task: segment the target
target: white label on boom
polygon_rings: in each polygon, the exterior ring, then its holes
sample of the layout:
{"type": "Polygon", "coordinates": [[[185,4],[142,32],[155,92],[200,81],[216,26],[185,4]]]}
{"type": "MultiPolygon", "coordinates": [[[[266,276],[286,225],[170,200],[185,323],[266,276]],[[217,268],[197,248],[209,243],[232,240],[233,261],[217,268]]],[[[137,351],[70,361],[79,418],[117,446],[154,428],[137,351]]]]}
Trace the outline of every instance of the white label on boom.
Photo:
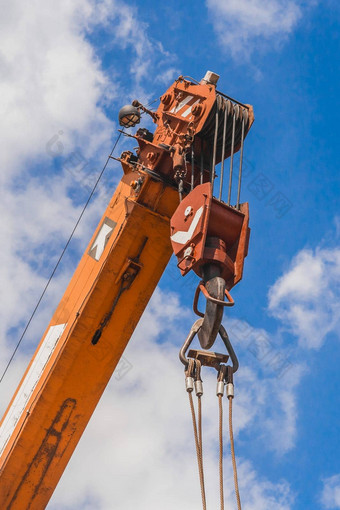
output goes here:
{"type": "Polygon", "coordinates": [[[91,257],[98,261],[104,251],[106,245],[117,223],[109,218],[105,217],[105,218],[97,235],[88,253],[91,257]]]}
{"type": "Polygon", "coordinates": [[[17,423],[25,409],[32,394],[42,374],[44,369],[54,350],[67,324],[60,324],[50,327],[42,344],[39,349],[27,374],[21,385],[15,398],[10,407],[0,428],[0,456],[14,431],[17,423]]]}

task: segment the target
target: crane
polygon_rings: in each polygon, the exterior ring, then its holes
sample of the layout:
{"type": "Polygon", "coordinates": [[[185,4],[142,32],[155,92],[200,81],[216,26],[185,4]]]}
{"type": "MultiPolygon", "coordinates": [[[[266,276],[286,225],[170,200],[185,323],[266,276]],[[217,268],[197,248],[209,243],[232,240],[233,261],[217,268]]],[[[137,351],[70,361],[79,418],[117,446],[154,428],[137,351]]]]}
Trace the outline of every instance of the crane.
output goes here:
{"type": "Polygon", "coordinates": [[[123,175],[36,350],[0,423],[0,507],[7,510],[40,509],[45,508],[167,264],[173,251],[178,259],[178,265],[183,275],[192,269],[203,278],[200,289],[208,299],[205,313],[198,329],[202,349],[209,349],[220,330],[224,304],[232,302],[229,291],[241,278],[249,238],[248,205],[240,203],[241,161],[236,206],[230,205],[232,170],[230,174],[228,200],[222,201],[224,160],[238,151],[243,154],[243,141],[254,119],[252,107],[238,102],[216,90],[218,75],[209,71],[200,82],[180,76],[160,98],[160,105],[155,113],[136,100],[119,111],[119,122],[125,128],[137,126],[143,114],[149,115],[157,126],[153,134],[147,128],[139,128],[131,137],[139,143],[136,152],[124,151],[119,158],[123,171],[123,175]],[[219,198],[214,198],[215,168],[221,161],[221,169],[219,198]]]}

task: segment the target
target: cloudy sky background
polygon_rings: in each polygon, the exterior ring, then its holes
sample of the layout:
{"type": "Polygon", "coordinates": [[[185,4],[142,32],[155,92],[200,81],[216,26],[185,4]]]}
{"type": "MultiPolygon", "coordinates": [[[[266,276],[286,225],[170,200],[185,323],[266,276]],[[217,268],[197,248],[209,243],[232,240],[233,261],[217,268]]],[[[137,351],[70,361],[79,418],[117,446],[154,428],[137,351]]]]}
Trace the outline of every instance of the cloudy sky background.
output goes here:
{"type": "MultiPolygon", "coordinates": [[[[236,378],[235,423],[241,494],[245,510],[340,509],[339,422],[339,331],[340,235],[338,150],[339,30],[340,8],[335,0],[210,0],[195,2],[168,1],[162,6],[148,0],[141,2],[78,0],[43,1],[1,0],[0,41],[1,237],[1,351],[0,370],[3,370],[117,136],[117,115],[119,107],[135,98],[147,103],[159,97],[179,74],[202,78],[207,69],[220,73],[219,90],[254,106],[256,121],[246,141],[244,186],[241,198],[250,202],[252,235],[243,281],[232,292],[237,304],[224,320],[242,364],[236,378]]],[[[131,369],[122,378],[115,373],[48,507],[52,510],[84,509],[89,510],[181,508],[196,510],[201,506],[189,409],[177,352],[194,319],[190,306],[197,281],[193,275],[182,280],[172,259],[123,357],[131,369]]],[[[0,405],[3,412],[121,175],[121,169],[112,161],[6,377],[0,386],[0,405]]],[[[205,445],[209,508],[218,508],[217,455],[217,402],[212,374],[207,374],[205,401],[205,445]]],[[[234,509],[229,456],[226,450],[226,501],[234,509]]],[[[122,140],[116,154],[132,146],[130,141],[122,140]]]]}

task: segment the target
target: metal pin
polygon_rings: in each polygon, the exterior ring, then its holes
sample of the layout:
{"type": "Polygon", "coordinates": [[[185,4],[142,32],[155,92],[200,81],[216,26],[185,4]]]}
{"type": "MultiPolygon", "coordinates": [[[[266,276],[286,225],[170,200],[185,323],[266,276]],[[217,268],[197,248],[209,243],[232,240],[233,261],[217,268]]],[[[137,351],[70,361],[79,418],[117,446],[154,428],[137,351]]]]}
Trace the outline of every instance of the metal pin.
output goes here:
{"type": "Polygon", "coordinates": [[[242,124],[241,139],[240,158],[239,169],[238,184],[237,201],[237,205],[236,206],[238,210],[239,208],[240,200],[241,182],[242,174],[243,154],[244,137],[245,117],[247,114],[244,110],[242,113],[242,124]]]}
{"type": "Polygon", "coordinates": [[[230,166],[229,179],[228,200],[228,205],[230,205],[231,195],[232,182],[233,164],[234,151],[235,135],[236,114],[235,109],[235,105],[234,107],[233,119],[232,132],[231,153],[230,158],[230,166]]]}
{"type": "Polygon", "coordinates": [[[225,106],[224,118],[223,133],[222,149],[221,164],[221,176],[220,181],[219,200],[223,199],[222,198],[223,181],[224,173],[224,166],[225,146],[226,130],[227,122],[228,106],[228,102],[226,101],[224,102],[225,106]]]}

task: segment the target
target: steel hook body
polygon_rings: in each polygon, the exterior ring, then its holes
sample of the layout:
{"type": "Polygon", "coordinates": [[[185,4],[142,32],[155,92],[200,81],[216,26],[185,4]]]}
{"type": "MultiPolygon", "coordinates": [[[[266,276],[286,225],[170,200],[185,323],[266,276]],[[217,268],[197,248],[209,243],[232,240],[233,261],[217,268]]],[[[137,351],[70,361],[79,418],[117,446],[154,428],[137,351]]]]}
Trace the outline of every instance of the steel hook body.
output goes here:
{"type": "MultiPolygon", "coordinates": [[[[179,353],[180,360],[187,369],[189,363],[189,359],[185,356],[193,340],[198,333],[202,327],[203,321],[204,319],[201,318],[196,321],[191,328],[189,333],[179,353]]],[[[232,364],[232,370],[234,374],[239,368],[239,363],[236,355],[234,350],[232,346],[227,332],[223,325],[220,324],[219,333],[224,344],[230,357],[232,364]]]]}

